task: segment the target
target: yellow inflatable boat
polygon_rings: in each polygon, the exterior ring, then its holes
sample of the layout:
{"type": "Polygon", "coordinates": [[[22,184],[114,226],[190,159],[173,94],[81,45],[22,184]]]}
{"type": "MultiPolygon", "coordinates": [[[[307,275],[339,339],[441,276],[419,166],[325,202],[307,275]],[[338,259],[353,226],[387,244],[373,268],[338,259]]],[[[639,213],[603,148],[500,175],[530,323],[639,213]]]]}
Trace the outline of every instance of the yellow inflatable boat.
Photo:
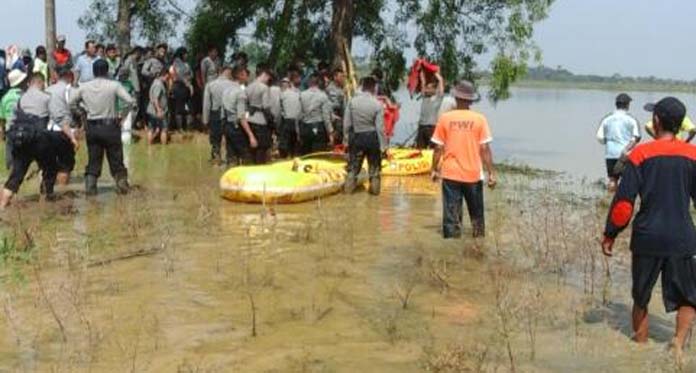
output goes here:
{"type": "MultiPolygon", "coordinates": [[[[238,202],[280,204],[299,203],[338,193],[342,190],[346,177],[346,162],[342,155],[328,154],[314,154],[306,158],[280,162],[274,164],[261,166],[243,166],[231,168],[221,177],[220,184],[223,198],[238,202]]],[[[363,183],[366,179],[365,175],[360,175],[359,183],[363,183]]]]}
{"type": "Polygon", "coordinates": [[[412,176],[430,173],[432,166],[432,162],[433,150],[425,150],[394,148],[387,151],[388,157],[382,161],[382,175],[389,176],[412,176]]]}

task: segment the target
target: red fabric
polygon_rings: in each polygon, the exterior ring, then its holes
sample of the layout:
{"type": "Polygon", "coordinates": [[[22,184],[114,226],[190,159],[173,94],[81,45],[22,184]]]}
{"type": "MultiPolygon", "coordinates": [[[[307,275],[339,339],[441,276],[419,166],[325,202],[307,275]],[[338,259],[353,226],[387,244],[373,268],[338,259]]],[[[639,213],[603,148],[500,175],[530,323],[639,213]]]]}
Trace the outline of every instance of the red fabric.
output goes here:
{"type": "Polygon", "coordinates": [[[625,200],[621,200],[616,202],[612,208],[611,215],[611,223],[617,227],[625,227],[629,222],[632,217],[633,213],[633,204],[630,202],[625,200]]]}
{"type": "Polygon", "coordinates": [[[644,162],[652,158],[664,156],[665,157],[684,157],[692,160],[696,160],[696,146],[681,141],[674,139],[676,140],[658,140],[643,144],[638,146],[632,150],[629,156],[629,160],[636,166],[640,165],[644,162]]]}
{"type": "Polygon", "coordinates": [[[53,52],[53,56],[54,60],[58,66],[63,65],[64,65],[70,61],[72,57],[71,52],[67,49],[61,50],[63,51],[56,50],[53,52]]]}
{"type": "Polygon", "coordinates": [[[395,126],[398,120],[400,115],[398,106],[393,105],[389,105],[385,100],[381,100],[383,104],[385,109],[384,114],[384,122],[385,134],[388,140],[393,137],[395,126]]]}
{"type": "Polygon", "coordinates": [[[423,87],[420,86],[420,72],[424,71],[427,79],[432,75],[440,71],[440,69],[438,65],[431,63],[424,59],[419,58],[415,60],[413,66],[412,66],[408,76],[407,87],[411,96],[421,91],[423,87]]]}

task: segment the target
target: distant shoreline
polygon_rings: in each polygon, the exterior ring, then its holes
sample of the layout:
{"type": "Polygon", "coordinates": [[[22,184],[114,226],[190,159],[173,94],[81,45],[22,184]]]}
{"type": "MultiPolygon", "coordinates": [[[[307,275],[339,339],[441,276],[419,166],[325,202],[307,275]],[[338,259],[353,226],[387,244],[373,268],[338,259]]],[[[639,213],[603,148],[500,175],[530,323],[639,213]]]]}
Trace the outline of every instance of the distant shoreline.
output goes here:
{"type": "Polygon", "coordinates": [[[569,81],[547,80],[535,80],[523,79],[513,84],[513,87],[524,88],[566,89],[594,90],[613,91],[629,91],[652,92],[675,92],[696,94],[696,85],[682,84],[666,84],[641,82],[629,83],[601,82],[581,82],[569,81]]]}

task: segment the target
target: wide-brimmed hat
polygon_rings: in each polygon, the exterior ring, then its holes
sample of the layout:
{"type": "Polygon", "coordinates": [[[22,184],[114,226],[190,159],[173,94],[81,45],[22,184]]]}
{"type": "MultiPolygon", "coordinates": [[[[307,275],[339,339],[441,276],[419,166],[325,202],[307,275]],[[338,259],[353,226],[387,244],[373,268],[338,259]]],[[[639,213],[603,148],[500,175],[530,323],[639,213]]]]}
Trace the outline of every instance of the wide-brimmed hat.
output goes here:
{"type": "Polygon", "coordinates": [[[16,69],[11,71],[8,75],[8,80],[11,88],[15,88],[21,84],[27,77],[27,76],[28,75],[20,70],[16,69]]]}
{"type": "Polygon", "coordinates": [[[472,83],[466,80],[460,80],[451,90],[451,95],[458,99],[470,101],[475,102],[480,100],[480,95],[476,91],[476,89],[472,83]]]}

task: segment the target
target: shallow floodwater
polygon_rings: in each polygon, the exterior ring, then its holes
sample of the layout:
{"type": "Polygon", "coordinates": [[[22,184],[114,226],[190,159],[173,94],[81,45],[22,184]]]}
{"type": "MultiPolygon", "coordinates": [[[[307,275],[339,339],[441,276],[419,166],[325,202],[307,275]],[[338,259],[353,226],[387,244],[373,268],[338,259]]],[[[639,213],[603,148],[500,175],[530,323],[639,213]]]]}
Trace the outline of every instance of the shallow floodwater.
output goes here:
{"type": "MultiPolygon", "coordinates": [[[[553,170],[567,172],[580,178],[586,177],[595,180],[605,176],[605,169],[603,147],[594,138],[599,123],[604,116],[614,110],[614,101],[618,92],[588,90],[514,88],[512,92],[512,98],[494,105],[484,99],[473,108],[482,112],[488,117],[494,137],[493,149],[497,158],[553,170]]],[[[670,95],[680,98],[691,109],[696,110],[696,95],[681,93],[628,92],[634,100],[630,112],[644,125],[649,119],[651,115],[643,110],[644,103],[655,102],[665,96],[670,95]]],[[[406,91],[401,89],[396,96],[402,103],[402,121],[397,128],[396,142],[402,141],[415,130],[420,101],[410,100],[406,91]]],[[[644,141],[648,141],[647,133],[644,133],[644,141]]]]}
{"type": "MultiPolygon", "coordinates": [[[[207,140],[201,135],[163,147],[139,143],[126,147],[135,192],[125,197],[115,197],[110,176],[102,177],[99,197],[85,200],[79,174],[71,185],[59,190],[60,199],[51,205],[37,201],[38,178],[28,180],[15,206],[0,215],[0,230],[7,239],[0,248],[0,371],[229,372],[463,372],[668,371],[676,369],[666,349],[674,322],[661,311],[658,292],[653,300],[652,341],[648,346],[636,347],[630,341],[630,290],[625,239],[619,242],[608,275],[596,243],[607,205],[600,187],[566,177],[522,168],[504,168],[500,188],[486,193],[488,237],[477,242],[467,237],[449,242],[440,239],[440,188],[426,177],[384,178],[382,196],[372,197],[363,192],[295,205],[264,206],[232,203],[219,198],[218,181],[225,169],[209,166],[207,140]]],[[[85,167],[82,148],[77,170],[85,167]]],[[[502,124],[494,129],[504,138],[502,124]]]]}

